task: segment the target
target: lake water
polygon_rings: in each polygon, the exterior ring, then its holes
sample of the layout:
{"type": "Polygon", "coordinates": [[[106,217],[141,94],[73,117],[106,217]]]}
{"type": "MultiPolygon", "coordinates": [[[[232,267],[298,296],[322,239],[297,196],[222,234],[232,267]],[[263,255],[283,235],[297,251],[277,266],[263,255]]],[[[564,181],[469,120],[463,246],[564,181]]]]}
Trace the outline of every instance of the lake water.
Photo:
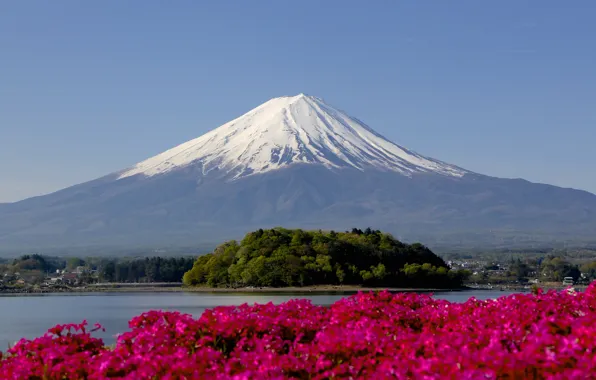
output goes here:
{"type": "MultiPolygon", "coordinates": [[[[87,320],[89,324],[100,323],[107,331],[102,333],[96,332],[94,336],[102,338],[107,345],[115,342],[115,335],[128,330],[128,321],[133,317],[150,310],[168,310],[191,314],[197,317],[206,309],[218,306],[273,302],[279,303],[296,298],[306,298],[319,305],[329,305],[347,295],[335,294],[248,294],[155,292],[157,293],[106,293],[31,295],[24,296],[12,295],[0,296],[0,351],[5,351],[8,346],[22,338],[34,338],[40,336],[56,324],[77,323],[87,320]]],[[[473,296],[479,299],[496,298],[511,293],[495,291],[475,290],[458,292],[437,292],[433,296],[453,302],[462,302],[473,296]]]]}

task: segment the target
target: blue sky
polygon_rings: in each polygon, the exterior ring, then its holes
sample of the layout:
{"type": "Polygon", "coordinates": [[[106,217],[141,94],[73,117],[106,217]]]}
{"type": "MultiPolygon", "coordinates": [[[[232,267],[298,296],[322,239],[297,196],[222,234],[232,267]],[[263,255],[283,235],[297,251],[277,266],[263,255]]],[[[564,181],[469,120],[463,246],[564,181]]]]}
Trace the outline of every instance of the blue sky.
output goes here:
{"type": "Polygon", "coordinates": [[[487,175],[515,177],[596,192],[596,1],[579,1],[420,2],[416,1],[201,1],[60,1],[0,1],[0,201],[12,201],[60,189],[124,168],[214,128],[273,97],[303,93],[315,95],[361,119],[391,140],[419,152],[487,175]]]}

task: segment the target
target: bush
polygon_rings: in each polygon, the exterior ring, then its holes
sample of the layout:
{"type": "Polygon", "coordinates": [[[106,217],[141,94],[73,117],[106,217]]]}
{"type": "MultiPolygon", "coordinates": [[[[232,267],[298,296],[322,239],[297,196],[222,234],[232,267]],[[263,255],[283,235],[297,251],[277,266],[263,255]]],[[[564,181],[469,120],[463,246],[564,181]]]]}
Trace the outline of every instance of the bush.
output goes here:
{"type": "Polygon", "coordinates": [[[434,299],[427,295],[380,292],[363,293],[338,301],[329,307],[315,306],[306,300],[293,300],[280,305],[273,304],[217,308],[205,311],[199,319],[174,312],[151,311],[131,320],[130,331],[119,336],[115,346],[107,348],[84,329],[86,324],[58,326],[39,339],[20,341],[0,359],[0,378],[5,379],[250,379],[321,379],[336,378],[413,379],[430,378],[463,379],[585,379],[596,377],[596,282],[581,294],[569,291],[512,295],[495,300],[479,301],[473,298],[460,304],[434,299]]]}

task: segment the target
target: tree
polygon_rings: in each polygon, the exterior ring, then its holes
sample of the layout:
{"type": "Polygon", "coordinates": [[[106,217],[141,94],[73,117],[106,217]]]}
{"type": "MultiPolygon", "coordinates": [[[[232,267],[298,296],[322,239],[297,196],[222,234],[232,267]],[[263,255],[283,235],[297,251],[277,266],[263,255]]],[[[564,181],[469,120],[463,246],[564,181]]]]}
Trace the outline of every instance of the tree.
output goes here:
{"type": "Polygon", "coordinates": [[[576,281],[580,277],[581,273],[578,267],[570,263],[564,259],[560,257],[552,257],[544,260],[541,264],[541,270],[543,277],[548,280],[555,281],[562,281],[564,277],[572,277],[576,281]]]}
{"type": "Polygon", "coordinates": [[[340,284],[343,284],[346,277],[346,274],[344,270],[339,266],[338,266],[336,270],[336,276],[340,284]]]}
{"type": "Polygon", "coordinates": [[[361,270],[360,273],[363,282],[366,283],[371,280],[374,276],[370,271],[366,270],[361,270]]]}
{"type": "Polygon", "coordinates": [[[116,264],[112,261],[110,261],[103,267],[100,273],[100,275],[103,281],[109,282],[113,282],[116,272],[116,264]]]}
{"type": "Polygon", "coordinates": [[[594,261],[587,263],[583,264],[580,268],[581,274],[583,275],[590,281],[596,280],[596,261],[594,261]]]}
{"type": "MultiPolygon", "coordinates": [[[[443,260],[422,244],[407,245],[389,235],[368,227],[364,232],[356,228],[344,233],[318,231],[290,230],[282,228],[275,228],[266,230],[261,229],[247,234],[240,243],[233,241],[227,242],[217,247],[212,253],[199,257],[191,268],[184,276],[183,281],[186,285],[193,286],[199,285],[235,287],[242,286],[266,286],[271,287],[322,284],[374,284],[378,286],[416,286],[421,283],[438,287],[452,287],[461,285],[460,277],[452,273],[443,260]]],[[[159,268],[168,267],[163,262],[159,268]]]]}
{"type": "Polygon", "coordinates": [[[528,265],[520,260],[521,259],[518,259],[512,263],[510,267],[510,271],[513,276],[519,281],[526,279],[530,271],[530,269],[528,265]]]}
{"type": "Polygon", "coordinates": [[[266,270],[265,266],[266,258],[263,256],[259,256],[259,257],[252,259],[247,265],[241,276],[245,285],[249,286],[253,285],[257,286],[263,283],[262,279],[264,278],[266,270]]]}
{"type": "Polygon", "coordinates": [[[79,266],[83,266],[85,265],[85,261],[82,259],[77,257],[73,257],[68,259],[66,269],[69,270],[73,270],[77,268],[79,266]]]}
{"type": "Polygon", "coordinates": [[[372,273],[373,275],[377,281],[382,282],[386,275],[387,275],[385,266],[383,263],[379,263],[376,267],[371,267],[372,273]]]}

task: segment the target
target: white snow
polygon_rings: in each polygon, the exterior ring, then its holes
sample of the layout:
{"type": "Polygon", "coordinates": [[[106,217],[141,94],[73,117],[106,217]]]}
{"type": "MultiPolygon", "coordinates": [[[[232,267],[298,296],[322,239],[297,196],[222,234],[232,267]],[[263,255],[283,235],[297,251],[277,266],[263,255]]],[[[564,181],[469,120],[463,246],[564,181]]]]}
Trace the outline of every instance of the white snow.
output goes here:
{"type": "Polygon", "coordinates": [[[355,168],[359,170],[370,168],[397,172],[407,176],[417,172],[432,172],[449,176],[462,177],[467,171],[455,166],[423,156],[392,143],[361,122],[332,107],[319,98],[302,94],[296,96],[274,98],[243,115],[201,136],[148,159],[121,173],[119,179],[136,175],[153,176],[192,165],[199,165],[204,175],[215,168],[236,178],[279,169],[296,163],[324,165],[329,168],[355,168]]]}

